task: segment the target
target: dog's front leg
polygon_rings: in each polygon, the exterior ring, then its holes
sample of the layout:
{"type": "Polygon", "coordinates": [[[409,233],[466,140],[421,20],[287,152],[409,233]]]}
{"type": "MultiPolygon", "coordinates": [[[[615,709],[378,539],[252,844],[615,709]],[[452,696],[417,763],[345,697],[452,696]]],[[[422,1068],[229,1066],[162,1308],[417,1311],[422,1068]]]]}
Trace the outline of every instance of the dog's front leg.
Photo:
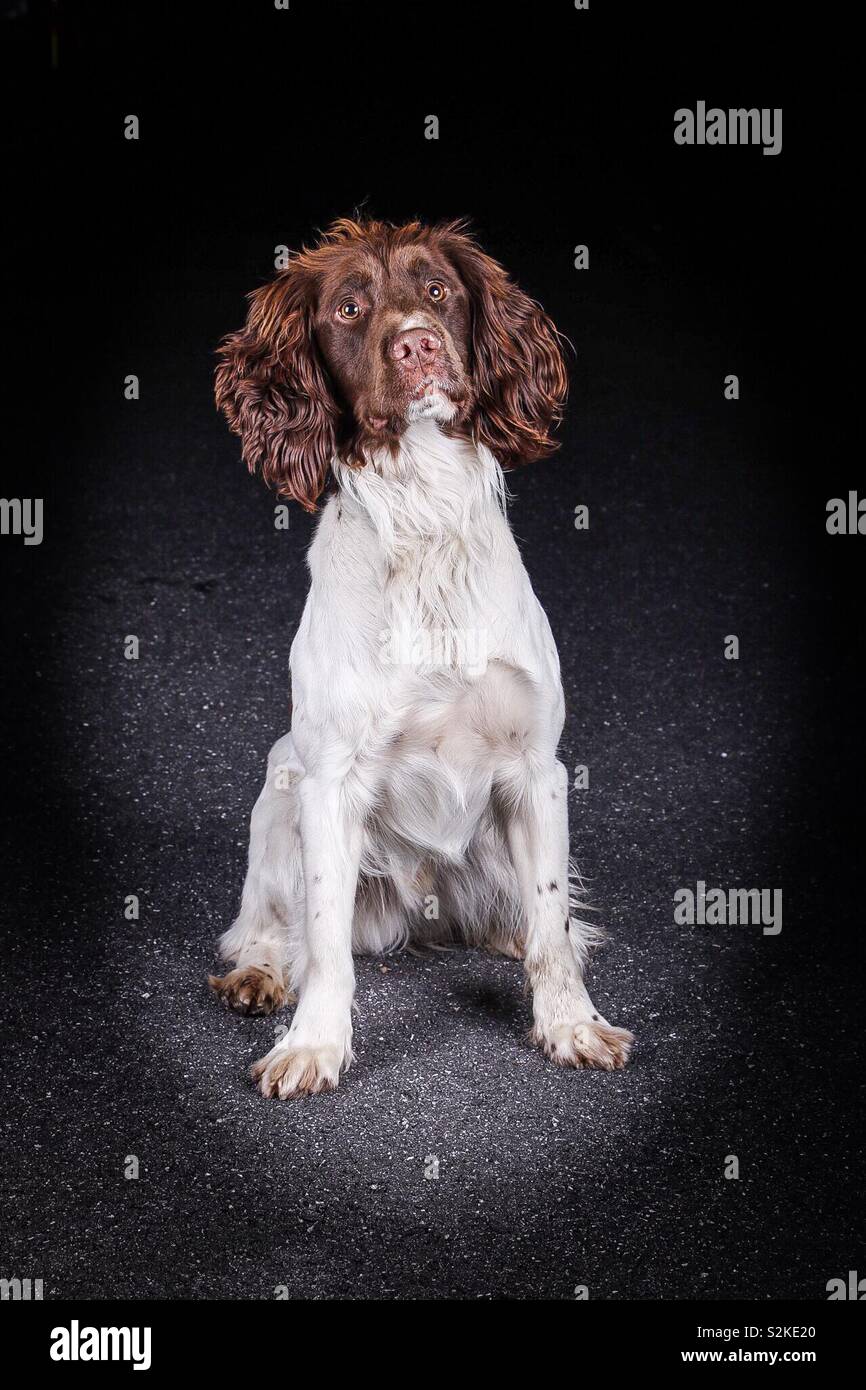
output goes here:
{"type": "Polygon", "coordinates": [[[264,1095],[285,1098],[336,1088],[341,1070],[350,1064],[352,1032],[351,1012],[354,987],[352,952],[352,924],[363,831],[347,807],[342,778],[306,777],[300,783],[300,822],[306,902],[305,957],[302,966],[298,1005],[287,1035],[251,1069],[264,1095]]]}
{"type": "Polygon", "coordinates": [[[527,920],[527,942],[525,965],[533,993],[534,1040],[556,1064],[578,1067],[620,1068],[626,1063],[634,1037],[625,1030],[610,1026],[593,1005],[583,981],[580,945],[572,937],[569,916],[567,774],[562,764],[556,761],[547,769],[528,772],[521,796],[508,823],[508,841],[527,920]]]}

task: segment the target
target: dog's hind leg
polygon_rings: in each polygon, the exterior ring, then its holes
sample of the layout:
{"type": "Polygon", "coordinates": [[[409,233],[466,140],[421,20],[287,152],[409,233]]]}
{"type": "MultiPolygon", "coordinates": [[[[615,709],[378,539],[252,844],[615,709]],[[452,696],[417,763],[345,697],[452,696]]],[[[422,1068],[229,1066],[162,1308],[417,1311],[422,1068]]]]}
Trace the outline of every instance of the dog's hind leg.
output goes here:
{"type": "Polygon", "coordinates": [[[265,782],[252,813],[248,866],[238,917],[219,940],[219,954],[235,966],[222,977],[209,976],[209,983],[226,1005],[245,1013],[266,1014],[286,1003],[296,970],[295,963],[303,942],[304,892],[298,812],[298,784],[304,770],[296,753],[291,734],[284,735],[271,749],[265,782]]]}

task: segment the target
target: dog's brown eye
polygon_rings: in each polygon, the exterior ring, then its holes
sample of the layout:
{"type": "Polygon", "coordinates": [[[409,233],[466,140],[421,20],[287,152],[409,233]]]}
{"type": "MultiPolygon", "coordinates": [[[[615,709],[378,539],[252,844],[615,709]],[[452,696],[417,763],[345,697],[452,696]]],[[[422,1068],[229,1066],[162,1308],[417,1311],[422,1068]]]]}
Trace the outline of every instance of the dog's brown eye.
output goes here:
{"type": "Polygon", "coordinates": [[[361,312],[360,307],[354,300],[347,300],[340,305],[338,311],[338,315],[345,320],[354,320],[358,318],[361,312]]]}
{"type": "Polygon", "coordinates": [[[439,281],[433,281],[428,284],[427,289],[428,296],[436,303],[441,303],[447,296],[448,291],[445,285],[439,281]]]}

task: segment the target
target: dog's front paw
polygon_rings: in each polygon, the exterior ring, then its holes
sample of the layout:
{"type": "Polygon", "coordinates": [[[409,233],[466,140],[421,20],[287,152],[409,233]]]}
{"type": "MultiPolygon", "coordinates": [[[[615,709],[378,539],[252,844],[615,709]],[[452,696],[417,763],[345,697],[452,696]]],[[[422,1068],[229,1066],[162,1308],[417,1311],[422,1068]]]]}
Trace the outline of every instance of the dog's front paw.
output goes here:
{"type": "Polygon", "coordinates": [[[265,1097],[287,1099],[309,1095],[335,1089],[338,1084],[343,1058],[342,1050],[335,1046],[287,1046],[282,1042],[252,1065],[250,1074],[265,1097]]]}
{"type": "Polygon", "coordinates": [[[532,1031],[532,1040],[542,1047],[549,1059],[558,1065],[579,1068],[587,1067],[611,1070],[625,1068],[635,1037],[627,1030],[612,1026],[599,1017],[544,1029],[537,1024],[532,1031]]]}
{"type": "Polygon", "coordinates": [[[226,1007],[230,1007],[242,1013],[260,1015],[269,1013],[285,1005],[290,999],[282,972],[270,965],[238,967],[222,977],[208,976],[209,984],[226,1007]]]}

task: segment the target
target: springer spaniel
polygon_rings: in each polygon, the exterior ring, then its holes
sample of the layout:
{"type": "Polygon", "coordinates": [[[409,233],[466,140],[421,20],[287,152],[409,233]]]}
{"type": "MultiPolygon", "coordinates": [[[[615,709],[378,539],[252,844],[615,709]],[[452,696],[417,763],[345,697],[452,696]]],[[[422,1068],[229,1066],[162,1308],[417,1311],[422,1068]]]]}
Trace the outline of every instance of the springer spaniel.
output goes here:
{"type": "Polygon", "coordinates": [[[611,1069],[625,1066],[634,1038],[599,1015],[582,980],[591,930],[569,912],[576,902],[569,856],[568,777],[556,754],[565,710],[556,647],[506,520],[503,468],[549,455],[567,384],[556,328],[458,223],[430,227],[339,220],[312,250],[299,252],[273,282],[252,293],[247,325],[220,346],[215,395],[252,471],[310,511],[332,481],[308,558],[312,584],[291,653],[293,726],[271,749],[265,783],[252,814],[248,869],[238,918],[220,940],[220,952],[235,968],[209,982],[225,1003],[246,1013],[266,1013],[299,996],[287,1034],[251,1070],[264,1095],[282,1099],[331,1089],[352,1060],[353,953],[381,953],[405,943],[465,942],[523,959],[532,992],[535,1041],[556,1064],[611,1069]]]}

